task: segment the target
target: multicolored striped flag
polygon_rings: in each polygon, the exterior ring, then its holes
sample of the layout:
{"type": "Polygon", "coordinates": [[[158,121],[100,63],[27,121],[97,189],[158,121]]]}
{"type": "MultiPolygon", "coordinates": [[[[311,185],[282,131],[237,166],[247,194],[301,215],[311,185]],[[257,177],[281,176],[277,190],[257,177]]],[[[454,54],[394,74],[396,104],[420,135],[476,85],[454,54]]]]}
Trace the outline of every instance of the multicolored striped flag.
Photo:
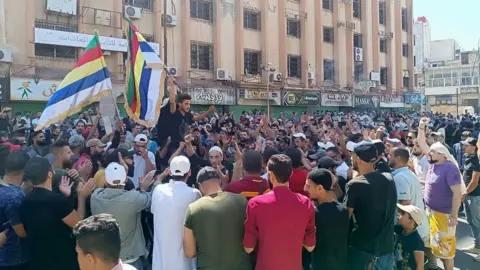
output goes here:
{"type": "Polygon", "coordinates": [[[156,125],[160,114],[161,105],[164,94],[164,83],[166,74],[162,60],[156,54],[140,33],[136,27],[128,18],[125,18],[129,24],[127,31],[128,47],[128,60],[127,69],[126,86],[124,95],[126,100],[125,107],[127,114],[134,120],[139,123],[148,127],[152,127],[156,125]]]}
{"type": "Polygon", "coordinates": [[[74,68],[63,80],[58,87],[56,92],[50,98],[39,120],[36,130],[41,130],[76,113],[84,107],[94,102],[98,101],[101,96],[110,94],[112,88],[112,84],[105,60],[101,48],[98,33],[95,33],[93,38],[86,47],[84,53],[80,58],[74,68]]]}

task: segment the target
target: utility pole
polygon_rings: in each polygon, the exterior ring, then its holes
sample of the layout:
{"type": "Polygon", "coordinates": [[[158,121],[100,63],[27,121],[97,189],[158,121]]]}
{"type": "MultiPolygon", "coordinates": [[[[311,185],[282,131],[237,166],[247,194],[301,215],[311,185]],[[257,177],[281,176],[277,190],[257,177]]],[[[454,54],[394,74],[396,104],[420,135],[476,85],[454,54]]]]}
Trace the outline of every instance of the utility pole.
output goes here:
{"type": "MultiPolygon", "coordinates": [[[[163,23],[163,35],[164,33],[163,42],[164,49],[163,52],[163,58],[164,66],[167,67],[168,59],[168,55],[167,36],[167,1],[169,0],[163,0],[163,13],[162,17],[163,23]]],[[[167,93],[168,85],[165,80],[164,87],[164,95],[168,94],[167,93]]],[[[168,72],[168,68],[165,68],[164,72],[166,72],[168,72]]],[[[167,73],[167,75],[165,78],[169,78],[167,77],[169,74],[167,73]]]]}
{"type": "Polygon", "coordinates": [[[163,13],[162,17],[163,23],[163,29],[164,35],[163,39],[164,51],[163,60],[166,67],[168,62],[167,37],[167,18],[166,20],[167,12],[167,0],[163,0],[163,13]]]}

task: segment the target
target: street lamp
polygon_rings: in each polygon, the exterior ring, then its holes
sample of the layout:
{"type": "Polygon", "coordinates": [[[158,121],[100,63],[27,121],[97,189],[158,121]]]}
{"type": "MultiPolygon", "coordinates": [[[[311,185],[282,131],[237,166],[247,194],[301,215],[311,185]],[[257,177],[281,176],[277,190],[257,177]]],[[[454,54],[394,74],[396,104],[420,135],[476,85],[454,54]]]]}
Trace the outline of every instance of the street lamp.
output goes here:
{"type": "Polygon", "coordinates": [[[270,121],[270,97],[269,93],[270,77],[271,72],[275,72],[276,70],[273,66],[273,64],[269,62],[268,62],[266,67],[262,65],[260,66],[262,70],[267,72],[267,84],[266,82],[267,88],[267,113],[268,121],[270,121]]]}

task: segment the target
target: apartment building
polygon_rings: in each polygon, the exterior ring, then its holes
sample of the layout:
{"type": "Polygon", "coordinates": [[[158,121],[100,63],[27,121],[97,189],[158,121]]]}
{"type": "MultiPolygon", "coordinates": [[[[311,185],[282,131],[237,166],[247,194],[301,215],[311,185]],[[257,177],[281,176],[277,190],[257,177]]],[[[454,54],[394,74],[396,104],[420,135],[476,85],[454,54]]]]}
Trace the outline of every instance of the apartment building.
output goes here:
{"type": "MultiPolygon", "coordinates": [[[[405,91],[413,89],[413,35],[412,0],[387,1],[371,0],[126,0],[69,0],[24,0],[20,1],[1,1],[0,6],[0,49],[10,57],[8,61],[0,60],[0,69],[9,79],[9,94],[3,102],[11,103],[20,110],[41,110],[66,73],[70,71],[95,30],[99,32],[104,53],[114,84],[114,92],[119,94],[123,91],[126,50],[124,35],[126,23],[122,18],[126,12],[166,64],[171,75],[176,77],[184,92],[192,93],[192,102],[201,109],[203,105],[214,104],[228,107],[232,110],[251,109],[268,103],[273,106],[289,106],[293,109],[304,110],[303,106],[354,106],[353,95],[401,95],[405,91]],[[330,99],[328,103],[321,102],[321,93],[340,92],[352,101],[345,103],[330,99]]],[[[118,102],[123,102],[120,96],[118,102]]]]}

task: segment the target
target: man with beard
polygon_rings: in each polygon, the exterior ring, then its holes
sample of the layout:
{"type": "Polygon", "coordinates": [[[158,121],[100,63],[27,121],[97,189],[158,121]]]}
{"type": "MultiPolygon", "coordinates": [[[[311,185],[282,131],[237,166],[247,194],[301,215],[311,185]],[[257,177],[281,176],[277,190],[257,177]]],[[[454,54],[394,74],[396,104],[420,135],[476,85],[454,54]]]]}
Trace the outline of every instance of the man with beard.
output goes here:
{"type": "Polygon", "coordinates": [[[427,172],[430,165],[427,157],[423,152],[419,145],[418,140],[419,139],[415,139],[414,141],[414,145],[412,149],[412,154],[411,158],[413,166],[414,171],[421,185],[421,189],[422,195],[423,197],[425,185],[427,172]]]}
{"type": "Polygon", "coordinates": [[[98,170],[101,164],[100,163],[103,152],[104,153],[106,145],[102,143],[99,139],[92,139],[86,142],[85,148],[81,152],[80,158],[74,164],[72,168],[78,171],[79,169],[83,167],[89,162],[91,163],[92,169],[91,173],[85,178],[88,179],[92,177],[98,170]]]}
{"type": "Polygon", "coordinates": [[[35,132],[31,134],[32,141],[32,145],[28,148],[28,155],[32,158],[38,156],[42,157],[46,154],[45,143],[45,135],[43,131],[35,131],[35,132]]]}
{"type": "MultiPolygon", "coordinates": [[[[464,160],[465,158],[463,145],[460,142],[453,144],[453,155],[457,161],[460,169],[462,172],[464,168],[464,160]]],[[[472,137],[472,133],[469,131],[464,131],[461,135],[461,141],[465,141],[468,138],[472,137]]]]}
{"type": "Polygon", "coordinates": [[[75,125],[75,129],[71,131],[70,135],[72,136],[79,135],[81,136],[85,129],[86,124],[84,120],[80,119],[78,119],[75,125]]]}
{"type": "Polygon", "coordinates": [[[416,136],[415,132],[411,131],[410,131],[407,136],[406,141],[407,147],[410,152],[411,153],[414,146],[414,140],[415,140],[417,136],[416,136]]]}
{"type": "Polygon", "coordinates": [[[428,118],[422,118],[419,125],[419,145],[423,152],[427,154],[430,165],[426,178],[424,199],[427,209],[427,215],[430,225],[430,247],[431,253],[427,250],[426,254],[431,268],[436,267],[436,260],[435,256],[441,258],[444,265],[444,270],[453,270],[456,247],[456,242],[455,229],[458,222],[458,214],[461,203],[463,181],[456,161],[442,142],[436,142],[429,147],[427,146],[425,133],[429,120],[428,118]]]}
{"type": "Polygon", "coordinates": [[[461,250],[469,253],[480,254],[480,187],[477,185],[480,177],[480,168],[479,159],[477,153],[477,139],[469,137],[461,142],[464,149],[465,155],[465,161],[463,174],[463,178],[467,187],[467,193],[464,197],[464,203],[467,220],[472,232],[474,239],[474,246],[461,250]]]}
{"type": "Polygon", "coordinates": [[[394,181],[390,173],[381,173],[375,170],[374,166],[377,160],[377,149],[372,143],[361,143],[354,148],[352,156],[354,169],[358,172],[357,176],[347,183],[346,190],[345,201],[350,217],[354,216],[354,220],[355,226],[350,238],[350,247],[348,255],[348,259],[352,270],[361,269],[365,269],[370,266],[374,269],[390,269],[394,262],[393,250],[394,244],[394,222],[397,199],[397,195],[394,181]]]}
{"type": "Polygon", "coordinates": [[[398,203],[402,205],[413,205],[419,208],[422,213],[423,219],[420,225],[416,229],[421,238],[426,242],[427,242],[429,231],[428,221],[424,212],[425,207],[424,205],[420,182],[413,172],[408,168],[409,154],[407,149],[403,148],[393,148],[390,153],[389,166],[393,169],[392,173],[396,187],[398,203]]]}

